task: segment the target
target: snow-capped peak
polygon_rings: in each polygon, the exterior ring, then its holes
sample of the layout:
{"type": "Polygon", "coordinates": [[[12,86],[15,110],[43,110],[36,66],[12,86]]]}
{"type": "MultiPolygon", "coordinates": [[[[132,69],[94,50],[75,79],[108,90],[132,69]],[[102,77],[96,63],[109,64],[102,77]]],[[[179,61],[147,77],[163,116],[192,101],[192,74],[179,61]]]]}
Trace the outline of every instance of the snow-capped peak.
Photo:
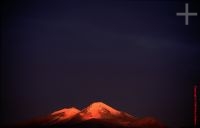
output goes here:
{"type": "Polygon", "coordinates": [[[73,117],[80,112],[80,110],[74,107],[70,107],[72,108],[66,108],[56,111],[50,114],[54,116],[55,116],[56,119],[61,120],[69,120],[73,117]]]}
{"type": "Polygon", "coordinates": [[[106,109],[107,110],[112,114],[117,114],[121,113],[117,110],[109,106],[102,102],[96,102],[92,103],[90,106],[89,104],[88,111],[93,112],[101,111],[102,109],[106,109]]]}
{"type": "Polygon", "coordinates": [[[97,119],[106,118],[110,118],[111,116],[115,116],[120,114],[120,111],[117,110],[107,105],[102,102],[94,102],[82,111],[81,111],[80,115],[84,121],[85,120],[86,120],[94,118],[97,119]]]}

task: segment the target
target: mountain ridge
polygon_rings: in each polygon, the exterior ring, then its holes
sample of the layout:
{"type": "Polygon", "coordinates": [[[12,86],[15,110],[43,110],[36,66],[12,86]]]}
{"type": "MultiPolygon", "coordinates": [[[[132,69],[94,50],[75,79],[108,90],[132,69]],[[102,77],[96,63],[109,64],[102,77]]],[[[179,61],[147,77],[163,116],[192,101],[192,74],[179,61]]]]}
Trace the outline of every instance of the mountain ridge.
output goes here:
{"type": "Polygon", "coordinates": [[[35,121],[32,121],[23,125],[20,125],[20,127],[39,127],[50,128],[54,127],[59,128],[86,128],[84,127],[93,128],[147,128],[145,127],[152,128],[166,128],[161,122],[156,119],[151,117],[141,118],[136,117],[129,114],[125,112],[123,112],[111,107],[108,105],[102,102],[93,102],[93,103],[81,110],[78,109],[74,107],[66,108],[58,110],[40,119],[36,119],[35,121]]]}

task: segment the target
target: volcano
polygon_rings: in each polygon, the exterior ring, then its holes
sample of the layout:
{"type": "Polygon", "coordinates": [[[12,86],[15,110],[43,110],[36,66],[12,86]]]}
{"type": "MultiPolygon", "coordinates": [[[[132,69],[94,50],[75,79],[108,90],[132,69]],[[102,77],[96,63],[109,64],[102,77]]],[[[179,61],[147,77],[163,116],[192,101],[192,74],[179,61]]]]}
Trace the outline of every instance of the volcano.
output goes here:
{"type": "Polygon", "coordinates": [[[46,116],[38,118],[33,119],[29,121],[26,121],[14,127],[25,128],[30,128],[28,127],[36,128],[40,127],[41,128],[166,128],[161,122],[154,118],[150,117],[139,118],[131,115],[125,112],[120,111],[109,106],[102,102],[94,102],[87,107],[81,110],[78,109],[74,107],[69,108],[65,108],[54,112],[46,116]]]}

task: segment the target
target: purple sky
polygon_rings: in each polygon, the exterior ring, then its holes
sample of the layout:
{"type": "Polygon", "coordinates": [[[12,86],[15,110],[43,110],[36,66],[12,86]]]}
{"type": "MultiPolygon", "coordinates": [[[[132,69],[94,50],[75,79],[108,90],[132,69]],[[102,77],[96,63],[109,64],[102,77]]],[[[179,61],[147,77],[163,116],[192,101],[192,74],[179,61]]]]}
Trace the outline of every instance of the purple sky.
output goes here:
{"type": "MultiPolygon", "coordinates": [[[[79,108],[83,108],[93,101],[102,101],[113,107],[139,117],[149,116],[153,116],[159,119],[171,127],[176,127],[190,125],[193,123],[193,85],[200,81],[200,30],[199,17],[189,17],[189,26],[184,26],[184,17],[177,17],[175,12],[184,12],[185,1],[162,2],[156,1],[152,2],[138,1],[123,1],[118,0],[110,2],[88,2],[56,0],[41,1],[37,0],[21,1],[10,1],[4,2],[2,12],[1,37],[2,35],[2,74],[1,97],[2,107],[1,111],[2,121],[5,123],[15,122],[46,114],[58,109],[66,107],[75,106],[79,108]]],[[[190,11],[200,13],[195,2],[189,2],[190,11]]]]}

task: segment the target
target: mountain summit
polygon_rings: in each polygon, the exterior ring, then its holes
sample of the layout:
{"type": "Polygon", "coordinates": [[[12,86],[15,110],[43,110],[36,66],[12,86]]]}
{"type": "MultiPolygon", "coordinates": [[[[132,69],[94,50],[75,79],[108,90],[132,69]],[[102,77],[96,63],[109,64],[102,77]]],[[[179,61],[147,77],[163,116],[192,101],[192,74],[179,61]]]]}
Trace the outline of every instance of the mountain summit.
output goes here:
{"type": "Polygon", "coordinates": [[[125,112],[124,112],[117,110],[102,102],[94,102],[87,107],[81,110],[78,109],[74,107],[69,108],[65,108],[54,112],[44,117],[35,119],[23,124],[24,125],[20,125],[20,127],[27,127],[27,128],[31,127],[35,127],[56,128],[83,128],[87,127],[88,128],[148,128],[165,128],[165,126],[157,120],[151,117],[139,118],[131,115],[125,112]]]}
{"type": "Polygon", "coordinates": [[[105,118],[104,119],[108,118],[112,115],[113,116],[121,114],[119,113],[121,112],[107,105],[102,102],[96,102],[94,103],[93,103],[81,111],[79,114],[82,118],[83,120],[96,119],[101,119],[105,118]]]}
{"type": "Polygon", "coordinates": [[[81,111],[74,107],[71,108],[65,108],[54,112],[50,115],[54,116],[57,121],[58,122],[67,121],[71,119],[77,114],[81,111]]]}

